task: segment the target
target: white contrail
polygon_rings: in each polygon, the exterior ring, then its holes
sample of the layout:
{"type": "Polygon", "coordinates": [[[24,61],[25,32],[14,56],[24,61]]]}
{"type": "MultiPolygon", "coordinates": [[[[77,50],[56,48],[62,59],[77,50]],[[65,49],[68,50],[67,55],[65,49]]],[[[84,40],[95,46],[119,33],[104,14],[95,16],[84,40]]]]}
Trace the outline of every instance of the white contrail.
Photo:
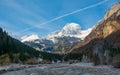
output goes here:
{"type": "MultiPolygon", "coordinates": [[[[104,0],[100,2],[86,7],[84,8],[79,9],[69,13],[65,14],[61,16],[59,16],[48,21],[42,23],[38,25],[37,26],[38,26],[50,23],[51,22],[55,21],[64,17],[77,13],[88,9],[91,8],[98,6],[108,1],[109,0],[104,0]]],[[[30,27],[23,30],[22,31],[22,32],[27,31],[34,28],[35,27],[36,27],[35,25],[34,27],[30,27]]],[[[18,33],[19,33],[19,32],[18,31],[18,33]]]]}

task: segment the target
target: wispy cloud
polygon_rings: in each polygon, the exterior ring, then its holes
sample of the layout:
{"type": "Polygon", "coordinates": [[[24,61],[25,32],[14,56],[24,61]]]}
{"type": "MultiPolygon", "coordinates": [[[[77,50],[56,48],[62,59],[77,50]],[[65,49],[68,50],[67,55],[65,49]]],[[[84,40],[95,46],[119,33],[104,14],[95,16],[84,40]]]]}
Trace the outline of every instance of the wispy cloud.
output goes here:
{"type": "MultiPolygon", "coordinates": [[[[27,8],[21,4],[17,2],[15,1],[17,0],[3,0],[4,4],[5,5],[9,7],[10,8],[15,9],[13,10],[20,12],[18,13],[22,14],[22,16],[16,15],[18,16],[17,19],[21,21],[25,21],[23,22],[27,21],[25,22],[28,23],[28,20],[31,20],[29,19],[27,19],[29,17],[27,16],[32,17],[31,19],[32,20],[33,17],[35,20],[41,21],[41,19],[43,23],[43,21],[47,21],[42,15],[41,16],[39,12],[39,14],[33,11],[29,8],[27,8]],[[24,17],[28,17],[26,18],[24,17]]],[[[45,14],[47,14],[44,10],[40,9],[40,13],[41,12],[45,14]]],[[[38,8],[38,6],[37,5],[33,3],[32,7],[33,5],[33,7],[38,8]]],[[[35,9],[37,10],[39,9],[35,9]]],[[[30,24],[31,23],[29,23],[29,24],[30,24]]]]}
{"type": "MultiPolygon", "coordinates": [[[[50,20],[46,20],[45,18],[40,15],[36,14],[34,11],[30,11],[30,10],[23,7],[23,6],[16,2],[16,0],[2,0],[5,1],[5,5],[6,5],[14,9],[23,14],[28,16],[32,16],[39,20],[43,20],[41,24],[38,20],[38,22],[30,21],[33,19],[26,19],[23,17],[16,18],[18,19],[22,22],[23,22],[30,26],[29,28],[26,28],[21,31],[16,32],[15,34],[19,35],[24,32],[27,32],[32,29],[35,28],[43,29],[48,28],[49,29],[49,27],[48,27],[46,28],[46,27],[48,24],[48,23],[52,23],[53,22],[61,19],[62,18],[75,14],[79,12],[84,11],[91,8],[98,6],[110,0],[104,0],[95,4],[82,8],[69,13],[56,17],[50,20]]],[[[42,9],[40,10],[44,12],[42,9]]]]}
{"type": "MultiPolygon", "coordinates": [[[[10,8],[14,9],[22,14],[32,16],[36,18],[37,19],[44,18],[40,16],[42,15],[38,15],[33,11],[32,11],[27,8],[26,8],[20,4],[15,1],[17,0],[3,0],[4,4],[5,5],[9,7],[10,8]]],[[[40,10],[43,11],[45,13],[42,9],[40,10]]],[[[37,5],[32,5],[35,6],[37,5]]]]}
{"type": "Polygon", "coordinates": [[[0,27],[2,27],[5,31],[9,31],[7,32],[11,35],[15,34],[13,35],[17,34],[14,32],[19,30],[19,28],[15,26],[15,25],[10,23],[6,21],[0,21],[0,27]]]}
{"type": "MultiPolygon", "coordinates": [[[[40,26],[39,27],[40,22],[35,20],[31,19],[20,18],[20,21],[27,25],[32,26],[33,27],[34,25],[34,27],[42,29],[46,27],[42,25],[40,26]]],[[[43,18],[42,18],[41,19],[45,21],[47,20],[43,18]]]]}
{"type": "MultiPolygon", "coordinates": [[[[23,16],[19,16],[19,15],[13,17],[16,17],[16,20],[19,20],[20,22],[23,22],[24,24],[29,25],[29,26],[34,28],[35,27],[35,28],[39,28],[42,29],[46,27],[42,25],[40,26],[40,22],[47,21],[44,17],[42,17],[41,15],[35,13],[37,13],[22,6],[22,5],[16,2],[16,0],[2,0],[3,3],[2,4],[9,7],[9,8],[13,9],[18,12],[21,13],[23,16]],[[28,19],[28,17],[25,18],[25,16],[33,17],[35,20],[32,19],[32,18],[30,18],[28,19]],[[36,20],[36,21],[35,20],[36,20]]],[[[40,12],[45,13],[44,10],[40,9],[40,12]]],[[[35,6],[35,8],[38,8],[38,6],[35,4],[32,5],[35,6]]],[[[16,34],[20,34],[21,33],[21,31],[16,32],[16,34]],[[20,33],[19,32],[20,32],[20,33]]],[[[26,32],[28,29],[21,30],[24,31],[25,30],[26,32]]],[[[4,23],[5,24],[5,22],[4,23]]],[[[13,13],[14,14],[14,13],[13,13]]],[[[7,24],[6,24],[7,25],[7,24]]]]}
{"type": "MultiPolygon", "coordinates": [[[[83,8],[79,9],[69,13],[65,14],[61,16],[59,16],[50,20],[37,25],[38,28],[39,27],[43,25],[47,24],[60,19],[66,17],[70,15],[72,15],[85,10],[98,6],[110,0],[104,0],[102,1],[97,3],[83,8]]],[[[23,30],[21,31],[24,32],[34,28],[35,27],[36,27],[35,25],[34,27],[30,27],[23,30]]],[[[17,32],[20,33],[22,32],[17,32]]]]}
{"type": "Polygon", "coordinates": [[[18,30],[20,28],[18,28],[13,24],[7,21],[1,21],[0,19],[0,27],[4,28],[5,30],[9,28],[11,29],[18,30]]]}

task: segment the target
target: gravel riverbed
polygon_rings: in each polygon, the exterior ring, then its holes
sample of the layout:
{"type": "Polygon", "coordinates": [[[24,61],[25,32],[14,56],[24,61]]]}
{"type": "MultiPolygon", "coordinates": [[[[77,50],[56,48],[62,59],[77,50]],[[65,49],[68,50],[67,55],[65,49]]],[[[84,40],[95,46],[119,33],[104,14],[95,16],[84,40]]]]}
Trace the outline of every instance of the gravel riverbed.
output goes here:
{"type": "Polygon", "coordinates": [[[0,66],[0,75],[120,75],[120,69],[114,68],[111,66],[99,65],[101,66],[93,66],[92,63],[75,63],[71,64],[65,63],[59,63],[55,64],[42,64],[31,66],[32,65],[27,66],[29,65],[25,66],[27,65],[22,65],[22,68],[20,64],[19,68],[17,65],[17,69],[15,68],[12,70],[11,71],[9,67],[7,71],[6,69],[5,72],[1,72],[3,70],[5,70],[3,69],[5,68],[0,66]]]}

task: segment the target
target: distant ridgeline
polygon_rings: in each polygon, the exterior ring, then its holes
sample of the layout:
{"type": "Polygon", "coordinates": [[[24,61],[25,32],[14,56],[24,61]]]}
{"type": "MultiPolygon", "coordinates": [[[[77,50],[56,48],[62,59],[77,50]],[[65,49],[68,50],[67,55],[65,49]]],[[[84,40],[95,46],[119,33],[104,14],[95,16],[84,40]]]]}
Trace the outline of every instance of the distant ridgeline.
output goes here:
{"type": "Polygon", "coordinates": [[[33,48],[26,45],[20,42],[20,41],[13,38],[6,33],[7,32],[2,30],[4,29],[0,28],[0,64],[16,63],[36,63],[38,58],[41,58],[45,60],[60,59],[61,59],[60,55],[47,53],[45,52],[41,52],[34,49],[33,48]]]}

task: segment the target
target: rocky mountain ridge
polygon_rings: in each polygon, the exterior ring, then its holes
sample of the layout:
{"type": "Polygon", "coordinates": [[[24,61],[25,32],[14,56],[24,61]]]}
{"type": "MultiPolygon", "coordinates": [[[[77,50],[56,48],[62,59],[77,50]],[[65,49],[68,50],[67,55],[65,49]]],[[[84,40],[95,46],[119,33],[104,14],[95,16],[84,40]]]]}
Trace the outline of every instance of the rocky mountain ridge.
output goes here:
{"type": "Polygon", "coordinates": [[[80,42],[91,32],[91,28],[87,30],[82,30],[79,24],[73,23],[69,23],[67,24],[60,30],[52,33],[45,37],[42,37],[42,38],[37,35],[31,35],[26,37],[26,36],[22,38],[22,42],[38,50],[44,51],[57,52],[55,51],[60,52],[65,52],[69,50],[76,44],[79,42],[80,42]]]}
{"type": "Polygon", "coordinates": [[[111,10],[107,11],[108,12],[104,15],[106,16],[95,26],[97,27],[94,27],[89,35],[84,39],[83,43],[80,44],[80,46],[82,46],[88,43],[92,40],[97,38],[98,40],[98,38],[101,39],[107,38],[106,37],[120,29],[120,23],[119,25],[120,21],[119,23],[120,13],[120,4],[118,3],[116,4],[109,9],[111,10]],[[113,14],[113,11],[117,11],[115,12],[113,14]]]}
{"type": "Polygon", "coordinates": [[[113,57],[120,53],[120,37],[119,39],[120,35],[120,3],[117,3],[111,7],[106,13],[104,17],[92,30],[90,34],[86,37],[82,43],[80,43],[74,47],[72,48],[71,53],[81,53],[81,52],[88,56],[91,61],[94,59],[96,59],[98,63],[98,59],[99,59],[100,62],[99,63],[103,64],[104,63],[110,64],[108,63],[112,62],[112,57],[113,57]],[[96,57],[97,57],[99,58],[95,58],[96,57]]]}

